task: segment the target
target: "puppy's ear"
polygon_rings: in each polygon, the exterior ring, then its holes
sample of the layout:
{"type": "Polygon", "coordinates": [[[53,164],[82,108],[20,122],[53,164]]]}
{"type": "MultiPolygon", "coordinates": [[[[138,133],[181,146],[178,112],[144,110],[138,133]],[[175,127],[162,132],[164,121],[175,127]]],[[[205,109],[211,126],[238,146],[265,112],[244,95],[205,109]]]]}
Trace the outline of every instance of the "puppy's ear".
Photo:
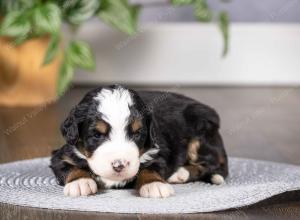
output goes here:
{"type": "Polygon", "coordinates": [[[153,116],[151,114],[148,118],[147,127],[148,125],[148,129],[149,135],[148,133],[149,140],[151,143],[152,144],[156,144],[160,143],[161,139],[159,135],[161,134],[158,131],[158,126],[156,121],[155,118],[151,117],[153,116]]]}
{"type": "Polygon", "coordinates": [[[72,145],[76,145],[79,139],[79,124],[85,120],[87,113],[86,105],[82,104],[79,104],[71,110],[68,116],[65,120],[61,125],[61,131],[62,135],[68,144],[72,145]]]}
{"type": "Polygon", "coordinates": [[[184,111],[184,115],[186,119],[193,127],[199,133],[207,133],[214,132],[219,129],[220,124],[220,120],[218,115],[215,110],[211,108],[208,106],[201,104],[195,104],[193,105],[189,105],[184,111]]]}

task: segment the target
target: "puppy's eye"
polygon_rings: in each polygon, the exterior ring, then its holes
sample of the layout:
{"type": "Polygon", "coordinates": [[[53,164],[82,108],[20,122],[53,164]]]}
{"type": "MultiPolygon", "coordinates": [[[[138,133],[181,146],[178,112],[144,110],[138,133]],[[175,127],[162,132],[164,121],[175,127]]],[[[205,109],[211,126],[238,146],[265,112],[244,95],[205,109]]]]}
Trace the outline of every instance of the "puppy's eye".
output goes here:
{"type": "Polygon", "coordinates": [[[103,134],[96,130],[96,132],[95,130],[93,136],[96,138],[100,138],[104,135],[103,134]]]}

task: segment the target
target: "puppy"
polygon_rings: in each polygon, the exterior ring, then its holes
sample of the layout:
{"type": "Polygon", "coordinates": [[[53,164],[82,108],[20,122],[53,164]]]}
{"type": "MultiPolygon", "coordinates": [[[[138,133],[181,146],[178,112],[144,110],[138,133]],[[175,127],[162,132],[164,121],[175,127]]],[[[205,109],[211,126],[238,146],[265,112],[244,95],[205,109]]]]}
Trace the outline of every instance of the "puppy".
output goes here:
{"type": "Polygon", "coordinates": [[[214,184],[222,184],[228,173],[227,157],[219,130],[219,117],[213,109],[190,98],[175,93],[148,91],[135,91],[119,85],[98,88],[89,92],[78,105],[73,108],[61,127],[61,131],[66,143],[63,147],[53,152],[50,166],[54,173],[59,184],[64,186],[64,195],[69,196],[84,196],[94,194],[100,189],[136,187],[141,197],[161,198],[173,195],[174,191],[170,183],[184,183],[194,181],[202,181],[214,184]]]}

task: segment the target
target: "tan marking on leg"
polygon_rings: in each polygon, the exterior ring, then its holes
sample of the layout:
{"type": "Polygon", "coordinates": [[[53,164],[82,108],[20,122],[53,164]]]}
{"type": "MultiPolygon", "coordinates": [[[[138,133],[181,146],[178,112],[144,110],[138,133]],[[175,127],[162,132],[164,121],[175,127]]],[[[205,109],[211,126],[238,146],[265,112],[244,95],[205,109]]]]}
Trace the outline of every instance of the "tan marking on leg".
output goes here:
{"type": "Polygon", "coordinates": [[[188,147],[188,158],[190,161],[191,162],[196,162],[198,158],[198,151],[200,147],[200,141],[197,139],[193,139],[189,142],[188,147]]]}
{"type": "Polygon", "coordinates": [[[163,179],[157,172],[145,169],[138,174],[136,185],[136,187],[138,190],[141,186],[146,184],[149,183],[157,181],[162,182],[166,182],[163,179]]]}
{"type": "Polygon", "coordinates": [[[222,165],[225,164],[225,159],[224,155],[218,155],[218,159],[220,164],[222,165]]]}
{"type": "Polygon", "coordinates": [[[171,185],[165,182],[165,181],[157,172],[145,169],[140,172],[137,179],[136,187],[138,190],[141,197],[156,198],[165,198],[170,196],[174,194],[174,190],[171,185]]]}
{"type": "Polygon", "coordinates": [[[189,174],[190,174],[189,177],[188,181],[195,181],[199,180],[199,179],[203,173],[205,169],[204,167],[198,164],[194,164],[196,165],[188,165],[183,167],[187,170],[188,170],[189,174]]]}
{"type": "Polygon", "coordinates": [[[89,172],[78,168],[75,168],[71,170],[68,174],[66,178],[66,183],[68,183],[80,178],[91,178],[91,176],[89,172]]]}

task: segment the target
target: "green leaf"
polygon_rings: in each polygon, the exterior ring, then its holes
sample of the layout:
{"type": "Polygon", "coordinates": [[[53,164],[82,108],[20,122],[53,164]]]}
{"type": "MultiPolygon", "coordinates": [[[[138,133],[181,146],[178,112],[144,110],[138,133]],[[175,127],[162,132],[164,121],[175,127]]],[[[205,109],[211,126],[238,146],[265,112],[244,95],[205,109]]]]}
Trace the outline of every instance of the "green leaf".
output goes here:
{"type": "Polygon", "coordinates": [[[225,57],[228,52],[229,38],[229,24],[230,20],[228,15],[225,11],[221,11],[219,15],[219,27],[221,31],[223,38],[224,43],[223,50],[222,56],[223,55],[225,57]]]}
{"type": "Polygon", "coordinates": [[[5,15],[10,12],[13,11],[23,10],[28,9],[33,7],[33,6],[36,2],[36,0],[0,0],[0,10],[1,14],[5,15]]]}
{"type": "Polygon", "coordinates": [[[172,4],[177,6],[186,5],[190,4],[194,2],[194,0],[171,0],[171,2],[172,4]]]}
{"type": "Polygon", "coordinates": [[[207,3],[206,0],[195,0],[194,7],[194,14],[199,21],[203,22],[207,22],[212,20],[212,12],[209,8],[207,3]]]}
{"type": "Polygon", "coordinates": [[[140,7],[136,5],[129,5],[127,0],[103,0],[101,4],[100,10],[98,14],[101,19],[108,24],[113,26],[121,31],[131,35],[137,32],[137,23],[139,11],[140,7]]]}
{"type": "Polygon", "coordinates": [[[71,64],[71,63],[68,62],[67,59],[64,59],[60,67],[58,80],[57,83],[57,92],[59,96],[62,96],[64,93],[68,88],[72,80],[74,74],[74,70],[71,64]]]}
{"type": "Polygon", "coordinates": [[[13,0],[9,1],[1,0],[0,3],[0,10],[1,14],[5,15],[7,13],[15,10],[19,10],[20,6],[20,4],[19,0],[13,0]]]}
{"type": "Polygon", "coordinates": [[[94,57],[92,53],[91,49],[87,43],[80,41],[72,41],[69,46],[67,50],[67,58],[72,65],[85,69],[90,70],[94,70],[95,68],[95,64],[94,57]]]}
{"type": "Polygon", "coordinates": [[[0,27],[0,35],[4,36],[15,37],[26,36],[29,32],[31,28],[31,25],[28,19],[23,11],[14,11],[9,13],[5,16],[5,17],[0,27]]]}
{"type": "Polygon", "coordinates": [[[91,49],[87,43],[80,41],[73,41],[71,42],[70,42],[64,54],[64,59],[62,63],[60,68],[58,82],[57,87],[57,91],[60,96],[66,91],[70,84],[73,77],[74,71],[74,67],[78,67],[91,70],[95,68],[95,64],[93,55],[92,54],[91,49]]]}
{"type": "Polygon", "coordinates": [[[59,7],[56,4],[52,3],[46,3],[42,5],[40,5],[34,9],[33,15],[33,19],[36,30],[39,33],[56,33],[60,31],[61,23],[61,11],[59,7]]]}
{"type": "Polygon", "coordinates": [[[52,35],[49,43],[48,46],[44,59],[43,64],[41,65],[46,65],[52,62],[52,61],[57,53],[59,48],[60,38],[58,34],[53,34],[55,35],[52,35]]]}
{"type": "Polygon", "coordinates": [[[64,1],[66,0],[62,1],[61,0],[61,4],[63,9],[63,13],[66,18],[71,24],[78,25],[90,18],[92,17],[99,8],[100,2],[99,0],[72,0],[64,1]]]}

